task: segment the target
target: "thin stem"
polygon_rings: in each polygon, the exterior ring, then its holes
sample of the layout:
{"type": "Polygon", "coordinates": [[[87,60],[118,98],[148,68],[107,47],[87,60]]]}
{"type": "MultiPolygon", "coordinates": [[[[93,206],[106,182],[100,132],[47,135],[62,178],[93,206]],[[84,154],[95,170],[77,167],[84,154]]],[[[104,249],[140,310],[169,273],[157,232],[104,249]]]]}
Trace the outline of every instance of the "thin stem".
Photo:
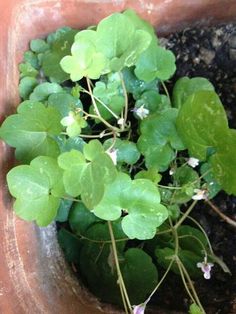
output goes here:
{"type": "Polygon", "coordinates": [[[89,91],[93,106],[94,106],[94,108],[96,115],[88,114],[87,113],[85,114],[89,117],[93,117],[94,119],[98,119],[111,129],[117,131],[120,129],[114,127],[109,123],[101,116],[95,101],[94,96],[92,92],[92,91],[89,78],[87,76],[86,79],[89,91]]]}
{"type": "Polygon", "coordinates": [[[193,202],[184,214],[180,219],[175,225],[174,228],[177,229],[188,216],[195,206],[197,202],[197,200],[194,200],[193,202]]]}
{"type": "MultiPolygon", "coordinates": [[[[119,116],[114,113],[106,104],[97,97],[93,95],[94,99],[100,103],[105,108],[118,120],[119,118],[119,116]]],[[[91,95],[90,92],[85,89],[82,90],[82,91],[87,94],[90,95],[91,95]]]]}
{"type": "Polygon", "coordinates": [[[190,287],[196,300],[198,305],[202,311],[204,314],[205,312],[205,311],[199,299],[194,286],[188,273],[184,265],[181,261],[180,259],[179,262],[186,277],[188,281],[190,287]]]}
{"type": "Polygon", "coordinates": [[[156,235],[159,235],[168,233],[172,232],[172,229],[168,229],[163,231],[157,232],[156,231],[156,235]]]}
{"type": "Polygon", "coordinates": [[[101,116],[96,103],[94,97],[93,92],[92,94],[91,84],[90,86],[91,82],[90,80],[87,76],[86,78],[87,84],[89,91],[90,97],[91,97],[95,112],[96,112],[97,116],[101,116]]]}
{"type": "Polygon", "coordinates": [[[122,73],[120,72],[119,71],[120,81],[121,79],[121,84],[122,86],[125,99],[124,117],[124,124],[127,120],[128,112],[128,96],[125,84],[122,73]]]}
{"type": "Polygon", "coordinates": [[[189,234],[190,235],[185,235],[179,236],[179,239],[183,238],[187,238],[190,237],[194,239],[199,243],[203,250],[205,256],[207,257],[207,255],[208,255],[206,250],[205,247],[201,241],[201,240],[194,236],[189,234]]]}
{"type": "Polygon", "coordinates": [[[181,266],[179,258],[177,256],[176,261],[177,265],[179,269],[182,281],[187,292],[193,303],[196,303],[196,301],[193,296],[189,289],[189,288],[185,279],[185,278],[182,267],[181,266]]]}
{"type": "Polygon", "coordinates": [[[171,99],[167,88],[164,82],[161,80],[161,83],[163,88],[165,92],[167,97],[168,97],[170,103],[171,103],[171,99]]]}
{"type": "Polygon", "coordinates": [[[226,222],[234,227],[236,227],[236,221],[232,219],[223,213],[222,213],[220,209],[209,200],[206,200],[206,202],[220,217],[226,222]]]}
{"type": "Polygon", "coordinates": [[[106,126],[114,131],[118,132],[122,131],[120,129],[113,126],[100,116],[95,115],[91,114],[87,114],[87,117],[92,117],[90,118],[98,119],[106,125],[106,126]]]}
{"type": "Polygon", "coordinates": [[[212,255],[213,254],[214,256],[214,252],[213,250],[209,239],[207,234],[206,233],[204,229],[199,222],[198,222],[193,218],[190,216],[188,216],[187,219],[189,219],[197,225],[200,230],[201,230],[205,237],[207,241],[209,248],[209,249],[212,255]]]}
{"type": "Polygon", "coordinates": [[[75,202],[83,202],[80,200],[75,198],[64,196],[60,198],[63,198],[61,199],[69,200],[75,202]]]}
{"type": "Polygon", "coordinates": [[[124,296],[129,310],[131,314],[133,313],[132,307],[130,302],[129,298],[125,285],[122,274],[120,268],[117,251],[116,247],[115,238],[113,232],[112,225],[110,221],[108,221],[108,223],[109,231],[112,243],[112,247],[115,261],[117,272],[118,278],[118,282],[119,284],[123,290],[124,296]]]}
{"type": "Polygon", "coordinates": [[[181,191],[182,187],[179,187],[167,186],[159,184],[157,184],[157,186],[165,189],[170,189],[175,190],[180,189],[181,191]]]}
{"type": "MultiPolygon", "coordinates": [[[[105,243],[105,244],[107,243],[108,244],[113,242],[110,240],[94,240],[84,236],[80,234],[79,235],[80,239],[83,240],[89,241],[95,243],[105,243]]],[[[121,239],[115,239],[115,242],[122,242],[127,241],[130,239],[128,238],[123,238],[121,239]]]]}
{"type": "Polygon", "coordinates": [[[166,271],[159,282],[158,283],[157,285],[152,292],[148,298],[144,303],[145,304],[147,304],[151,299],[154,294],[161,285],[164,280],[166,277],[171,268],[174,261],[174,258],[173,258],[170,263],[166,271]]]}

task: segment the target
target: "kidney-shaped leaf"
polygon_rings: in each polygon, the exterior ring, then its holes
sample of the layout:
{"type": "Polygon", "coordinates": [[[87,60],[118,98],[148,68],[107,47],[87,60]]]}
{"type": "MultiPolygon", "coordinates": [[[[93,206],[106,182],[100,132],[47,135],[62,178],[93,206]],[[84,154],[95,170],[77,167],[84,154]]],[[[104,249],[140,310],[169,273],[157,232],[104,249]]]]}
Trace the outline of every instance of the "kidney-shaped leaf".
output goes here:
{"type": "Polygon", "coordinates": [[[104,195],[101,201],[94,209],[94,214],[100,218],[106,220],[116,220],[121,216],[122,210],[128,214],[122,220],[122,227],[125,233],[129,238],[148,239],[154,237],[157,227],[161,225],[164,222],[168,215],[167,209],[162,205],[160,203],[160,195],[155,184],[146,179],[131,180],[127,174],[120,173],[115,180],[110,185],[106,187],[104,195]]]}
{"type": "Polygon", "coordinates": [[[186,101],[180,109],[177,121],[177,129],[183,141],[190,153],[190,155],[201,160],[205,160],[206,158],[208,148],[217,146],[220,141],[224,142],[226,137],[228,136],[228,125],[226,113],[218,96],[214,91],[199,91],[188,97],[186,101]]]}
{"type": "Polygon", "coordinates": [[[52,107],[46,108],[42,103],[32,102],[23,102],[24,106],[20,106],[17,114],[12,115],[7,118],[2,125],[0,131],[0,137],[6,141],[11,146],[16,148],[16,157],[23,162],[28,163],[34,158],[40,155],[55,157],[59,154],[59,149],[58,145],[52,136],[59,135],[62,129],[60,122],[61,117],[58,111],[52,107]]]}
{"type": "Polygon", "coordinates": [[[17,215],[22,218],[30,221],[35,220],[39,226],[45,226],[52,222],[52,221],[56,216],[60,203],[60,197],[64,195],[64,191],[61,180],[61,171],[57,164],[56,160],[49,157],[42,157],[40,156],[33,160],[30,165],[22,165],[14,168],[7,174],[7,181],[10,192],[16,199],[14,205],[14,209],[17,215]]]}

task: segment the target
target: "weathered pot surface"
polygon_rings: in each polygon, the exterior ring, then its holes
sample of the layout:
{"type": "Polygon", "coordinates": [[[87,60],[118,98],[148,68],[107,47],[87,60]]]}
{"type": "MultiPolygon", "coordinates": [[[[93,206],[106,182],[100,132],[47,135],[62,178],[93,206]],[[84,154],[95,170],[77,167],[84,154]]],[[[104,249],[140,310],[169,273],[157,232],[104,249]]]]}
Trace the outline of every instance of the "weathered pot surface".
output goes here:
{"type": "MultiPolygon", "coordinates": [[[[96,23],[102,18],[113,12],[133,8],[156,27],[159,33],[165,33],[184,28],[189,25],[215,23],[219,21],[227,21],[236,20],[236,0],[154,0],[150,1],[136,0],[127,1],[123,0],[16,0],[9,0],[6,2],[0,1],[1,18],[0,23],[0,59],[1,65],[0,88],[0,121],[14,111],[19,101],[17,89],[18,81],[18,74],[17,65],[20,61],[30,39],[37,38],[65,25],[80,28],[96,23]]],[[[107,306],[101,304],[81,287],[68,268],[57,243],[55,227],[52,225],[46,228],[40,228],[16,218],[12,210],[12,200],[8,193],[5,180],[6,171],[14,164],[13,151],[0,141],[0,188],[0,239],[0,313],[9,314],[24,314],[29,313],[38,314],[61,313],[72,314],[79,313],[83,314],[118,313],[107,306]]],[[[156,309],[153,313],[160,314],[165,312],[156,309]]]]}

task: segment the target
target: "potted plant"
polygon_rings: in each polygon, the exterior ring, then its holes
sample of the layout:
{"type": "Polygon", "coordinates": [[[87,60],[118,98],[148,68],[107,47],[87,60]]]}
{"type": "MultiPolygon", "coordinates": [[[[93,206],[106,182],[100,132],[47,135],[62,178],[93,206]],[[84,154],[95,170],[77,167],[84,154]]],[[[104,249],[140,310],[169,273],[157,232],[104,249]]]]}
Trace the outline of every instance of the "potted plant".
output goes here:
{"type": "MultiPolygon", "coordinates": [[[[17,158],[26,164],[13,168],[8,175],[8,182],[11,193],[16,198],[15,209],[19,216],[27,220],[35,220],[40,226],[45,226],[55,218],[64,221],[57,213],[66,216],[73,200],[79,203],[70,210],[69,221],[72,229],[86,244],[81,248],[88,259],[80,262],[82,269],[92,257],[88,251],[89,245],[97,242],[107,244],[104,258],[109,259],[109,268],[116,267],[120,287],[127,313],[132,310],[122,274],[135,260],[145,260],[135,274],[142,268],[151,270],[148,290],[154,289],[157,282],[155,269],[150,259],[138,248],[123,249],[130,239],[146,240],[154,238],[156,233],[170,234],[174,247],[167,245],[164,238],[162,246],[157,245],[153,252],[161,266],[167,269],[164,278],[174,265],[186,284],[186,278],[193,291],[188,291],[193,301],[191,312],[204,311],[189,278],[189,272],[194,264],[197,274],[197,263],[189,258],[187,251],[189,243],[179,239],[190,238],[195,239],[196,256],[205,278],[209,278],[212,263],[217,261],[203,231],[182,225],[197,200],[213,197],[218,183],[229,193],[235,193],[231,180],[236,180],[227,173],[228,164],[232,164],[227,142],[233,144],[234,132],[228,128],[223,108],[211,84],[203,79],[182,79],[175,86],[171,108],[169,94],[161,95],[158,90],[161,84],[165,90],[164,81],[175,72],[174,55],[158,45],[153,29],[130,10],[121,14],[114,14],[100,22],[97,27],[79,32],[64,28],[48,36],[47,41],[41,39],[31,41],[31,52],[26,53],[24,62],[20,67],[21,72],[20,93],[24,101],[18,108],[18,113],[6,119],[1,128],[1,137],[16,149],[17,158]],[[213,135],[203,137],[198,128],[205,124],[205,119],[212,122],[213,135]],[[167,185],[160,184],[159,170],[164,173],[168,170],[172,177],[167,185]],[[186,212],[180,216],[177,205],[192,199],[194,200],[186,212]],[[58,84],[67,81],[69,74],[72,81],[80,83],[61,86],[58,84]],[[190,150],[190,156],[176,155],[175,151],[190,150]],[[193,169],[200,161],[202,172],[200,176],[193,169]],[[121,272],[119,263],[119,257],[127,262],[121,272]],[[193,115],[195,110],[200,111],[199,120],[193,115]],[[187,270],[183,262],[186,258],[190,265],[187,270]],[[226,140],[226,144],[220,141],[220,133],[226,140]],[[87,218],[81,225],[83,214],[87,218]],[[112,239],[107,239],[107,231],[112,239]],[[85,76],[87,81],[80,81],[85,76]],[[86,144],[83,139],[89,139],[86,144]]],[[[142,311],[148,302],[144,300],[142,304],[133,308],[134,312],[142,311]]],[[[61,241],[65,246],[67,231],[60,231],[61,241]]],[[[98,245],[92,245],[89,251],[98,249],[98,245]]],[[[86,278],[93,283],[96,277],[86,278]]],[[[151,252],[153,243],[147,249],[151,252]]]]}

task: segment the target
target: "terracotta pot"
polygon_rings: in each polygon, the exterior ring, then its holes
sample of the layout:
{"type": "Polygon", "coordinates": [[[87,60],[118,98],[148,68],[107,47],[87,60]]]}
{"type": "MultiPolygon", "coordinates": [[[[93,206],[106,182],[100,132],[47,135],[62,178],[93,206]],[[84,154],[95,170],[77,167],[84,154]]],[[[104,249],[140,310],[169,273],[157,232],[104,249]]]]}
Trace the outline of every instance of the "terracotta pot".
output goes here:
{"type": "MultiPolygon", "coordinates": [[[[1,17],[0,22],[0,60],[1,64],[0,87],[0,122],[8,115],[13,112],[19,101],[17,92],[18,76],[17,64],[21,61],[23,53],[27,48],[29,40],[43,36],[61,26],[69,26],[80,28],[96,23],[102,18],[115,11],[120,11],[126,8],[132,8],[155,25],[159,33],[166,33],[184,28],[189,25],[214,23],[236,19],[236,0],[155,0],[150,1],[136,0],[80,0],[9,0],[0,2],[1,17]]],[[[119,313],[101,304],[81,288],[66,264],[56,241],[56,232],[53,225],[46,228],[38,228],[34,224],[25,222],[16,218],[12,210],[12,200],[8,193],[5,180],[5,174],[14,162],[13,152],[4,143],[0,142],[0,210],[0,313],[7,314],[65,314],[84,314],[119,313]]],[[[165,312],[154,310],[156,314],[165,312]]]]}

